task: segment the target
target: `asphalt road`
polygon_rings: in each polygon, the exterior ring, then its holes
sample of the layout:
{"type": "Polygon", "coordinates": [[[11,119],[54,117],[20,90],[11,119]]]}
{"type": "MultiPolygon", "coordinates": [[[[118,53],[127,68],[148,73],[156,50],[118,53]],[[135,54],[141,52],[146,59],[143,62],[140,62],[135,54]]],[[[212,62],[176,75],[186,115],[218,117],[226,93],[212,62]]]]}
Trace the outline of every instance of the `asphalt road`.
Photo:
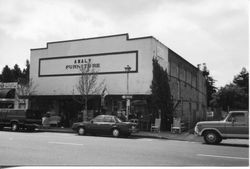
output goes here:
{"type": "Polygon", "coordinates": [[[33,132],[35,133],[19,132],[0,131],[0,166],[248,166],[249,162],[249,149],[248,145],[242,144],[225,143],[221,145],[207,145],[203,143],[196,142],[180,141],[162,139],[138,138],[134,137],[128,138],[118,138],[99,136],[79,136],[75,134],[65,133],[33,132]]]}

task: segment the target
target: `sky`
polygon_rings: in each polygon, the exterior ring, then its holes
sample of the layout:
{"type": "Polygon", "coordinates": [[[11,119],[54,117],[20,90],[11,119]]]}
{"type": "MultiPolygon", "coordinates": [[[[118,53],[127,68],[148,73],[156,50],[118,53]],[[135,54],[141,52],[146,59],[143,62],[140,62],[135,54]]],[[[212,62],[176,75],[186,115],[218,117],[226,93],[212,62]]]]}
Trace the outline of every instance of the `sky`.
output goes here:
{"type": "Polygon", "coordinates": [[[77,39],[128,33],[130,38],[134,38],[148,36],[153,36],[195,66],[198,64],[206,63],[208,69],[211,75],[216,81],[215,86],[221,87],[232,82],[235,75],[239,74],[242,68],[245,67],[249,70],[249,46],[248,37],[249,23],[248,12],[249,4],[248,0],[0,0],[0,72],[6,64],[12,68],[16,64],[20,65],[21,69],[25,68],[26,60],[30,58],[30,49],[46,47],[46,43],[55,41],[77,39]]]}

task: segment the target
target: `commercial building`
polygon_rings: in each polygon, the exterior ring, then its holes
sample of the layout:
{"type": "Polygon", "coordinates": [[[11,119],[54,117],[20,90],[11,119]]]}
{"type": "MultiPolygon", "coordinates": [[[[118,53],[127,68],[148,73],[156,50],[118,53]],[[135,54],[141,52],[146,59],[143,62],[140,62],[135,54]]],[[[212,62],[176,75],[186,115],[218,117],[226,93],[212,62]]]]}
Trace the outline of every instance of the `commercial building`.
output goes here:
{"type": "Polygon", "coordinates": [[[18,87],[18,83],[17,82],[13,82],[5,83],[0,82],[0,109],[27,109],[28,107],[28,99],[23,99],[19,97],[20,91],[20,87],[18,87]]]}
{"type": "Polygon", "coordinates": [[[131,118],[139,118],[149,126],[152,120],[153,111],[150,102],[151,91],[150,87],[153,77],[152,69],[153,71],[152,59],[156,57],[163,68],[168,70],[170,86],[175,106],[175,110],[174,115],[181,118],[183,122],[188,123],[189,127],[198,119],[203,118],[206,110],[206,91],[205,80],[199,69],[188,62],[152,36],[136,38],[129,38],[129,34],[121,34],[117,35],[53,42],[48,42],[46,48],[41,48],[31,49],[30,64],[30,77],[36,86],[35,92],[32,96],[31,103],[31,108],[38,108],[44,112],[49,111],[61,116],[65,119],[65,125],[69,126],[78,119],[83,106],[74,100],[76,97],[80,98],[81,96],[77,89],[77,85],[81,76],[80,67],[85,64],[91,62],[91,66],[94,67],[98,75],[97,83],[105,82],[105,89],[94,95],[88,100],[88,119],[100,113],[113,114],[118,114],[125,111],[129,105],[131,118]],[[131,98],[129,103],[126,101],[127,95],[131,98]],[[129,66],[131,70],[125,68],[129,66]]]}

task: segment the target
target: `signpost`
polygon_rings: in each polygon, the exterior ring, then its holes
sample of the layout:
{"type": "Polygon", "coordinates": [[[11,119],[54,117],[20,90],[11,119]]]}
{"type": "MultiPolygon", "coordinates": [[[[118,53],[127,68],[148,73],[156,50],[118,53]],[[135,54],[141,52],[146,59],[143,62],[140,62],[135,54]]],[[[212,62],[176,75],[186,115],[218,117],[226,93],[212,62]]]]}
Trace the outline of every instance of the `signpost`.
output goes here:
{"type": "Polygon", "coordinates": [[[129,98],[133,96],[129,96],[129,73],[131,70],[131,68],[128,64],[125,68],[125,70],[127,73],[127,95],[125,96],[127,100],[126,105],[126,115],[128,120],[128,117],[130,113],[130,99],[132,98],[129,98]]]}

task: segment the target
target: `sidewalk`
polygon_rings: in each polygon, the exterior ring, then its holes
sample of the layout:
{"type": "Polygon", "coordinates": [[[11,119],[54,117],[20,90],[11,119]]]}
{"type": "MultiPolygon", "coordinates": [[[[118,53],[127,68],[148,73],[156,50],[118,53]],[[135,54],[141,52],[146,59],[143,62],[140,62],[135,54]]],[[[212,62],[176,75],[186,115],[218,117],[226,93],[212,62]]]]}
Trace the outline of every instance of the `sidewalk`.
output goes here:
{"type": "MultiPolygon", "coordinates": [[[[195,136],[192,134],[187,133],[189,132],[185,132],[178,134],[174,134],[169,131],[165,132],[166,131],[158,133],[157,132],[141,131],[137,133],[133,133],[132,135],[138,137],[151,138],[166,139],[173,140],[188,141],[197,142],[201,142],[204,140],[200,137],[195,136]]],[[[70,133],[74,133],[74,131],[70,128],[45,128],[43,129],[39,129],[40,131],[49,132],[53,132],[70,133]]]]}
{"type": "Polygon", "coordinates": [[[203,142],[203,138],[202,137],[198,137],[193,134],[191,134],[187,132],[183,132],[179,134],[175,134],[170,132],[171,131],[166,131],[158,133],[154,132],[141,131],[138,133],[136,133],[132,135],[148,138],[157,138],[173,140],[187,141],[196,142],[203,142]]]}

